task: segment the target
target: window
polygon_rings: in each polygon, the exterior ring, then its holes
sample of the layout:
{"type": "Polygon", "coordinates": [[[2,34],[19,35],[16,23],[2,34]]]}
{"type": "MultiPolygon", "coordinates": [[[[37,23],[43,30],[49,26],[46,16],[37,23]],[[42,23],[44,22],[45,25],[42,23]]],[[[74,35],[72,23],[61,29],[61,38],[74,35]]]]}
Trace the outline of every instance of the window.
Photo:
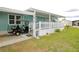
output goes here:
{"type": "Polygon", "coordinates": [[[21,22],[21,16],[16,16],[16,24],[20,24],[21,22]]]}
{"type": "Polygon", "coordinates": [[[9,24],[21,24],[21,16],[15,15],[9,15],[9,24]]]}
{"type": "Polygon", "coordinates": [[[9,24],[14,24],[14,19],[15,19],[14,15],[9,15],[9,24]]]}

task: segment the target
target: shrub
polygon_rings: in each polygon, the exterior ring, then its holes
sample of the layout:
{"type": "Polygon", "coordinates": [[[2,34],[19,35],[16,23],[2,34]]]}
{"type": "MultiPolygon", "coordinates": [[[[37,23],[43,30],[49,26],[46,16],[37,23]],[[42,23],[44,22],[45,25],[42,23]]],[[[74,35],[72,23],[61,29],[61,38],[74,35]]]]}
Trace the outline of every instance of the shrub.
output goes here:
{"type": "Polygon", "coordinates": [[[65,29],[67,29],[71,26],[67,25],[66,24],[65,29]]]}
{"type": "Polygon", "coordinates": [[[67,27],[71,27],[68,25],[64,26],[67,27]]]}
{"type": "Polygon", "coordinates": [[[60,29],[56,29],[55,32],[60,32],[60,29]]]}

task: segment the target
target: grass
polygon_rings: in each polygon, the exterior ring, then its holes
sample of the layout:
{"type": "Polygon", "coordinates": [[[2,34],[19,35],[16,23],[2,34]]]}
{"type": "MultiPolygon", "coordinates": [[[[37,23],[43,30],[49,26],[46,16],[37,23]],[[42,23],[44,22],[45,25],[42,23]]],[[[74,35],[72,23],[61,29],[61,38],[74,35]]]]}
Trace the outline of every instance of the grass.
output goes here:
{"type": "Polygon", "coordinates": [[[38,52],[42,51],[45,52],[43,51],[51,52],[51,51],[55,52],[59,51],[60,52],[75,52],[79,51],[79,29],[78,28],[74,28],[70,27],[69,28],[65,28],[63,31],[59,32],[58,32],[51,34],[41,37],[39,38],[41,39],[33,39],[35,38],[31,39],[21,42],[11,45],[3,47],[0,48],[0,51],[5,51],[3,52],[7,51],[5,52],[9,51],[10,53],[10,51],[14,52],[21,51],[21,52],[26,51],[31,51],[35,52],[40,51],[38,52]]]}

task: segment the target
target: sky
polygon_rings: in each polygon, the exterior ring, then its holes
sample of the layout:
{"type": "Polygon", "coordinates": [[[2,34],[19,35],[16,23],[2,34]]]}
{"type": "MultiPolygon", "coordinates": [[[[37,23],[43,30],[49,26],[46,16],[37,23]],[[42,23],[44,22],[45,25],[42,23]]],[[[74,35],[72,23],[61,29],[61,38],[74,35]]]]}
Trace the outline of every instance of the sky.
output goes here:
{"type": "Polygon", "coordinates": [[[5,7],[19,10],[25,10],[32,7],[33,8],[34,8],[46,11],[53,13],[54,13],[66,16],[73,16],[71,17],[76,16],[78,16],[79,14],[79,1],[77,0],[0,0],[0,7],[5,7]]]}

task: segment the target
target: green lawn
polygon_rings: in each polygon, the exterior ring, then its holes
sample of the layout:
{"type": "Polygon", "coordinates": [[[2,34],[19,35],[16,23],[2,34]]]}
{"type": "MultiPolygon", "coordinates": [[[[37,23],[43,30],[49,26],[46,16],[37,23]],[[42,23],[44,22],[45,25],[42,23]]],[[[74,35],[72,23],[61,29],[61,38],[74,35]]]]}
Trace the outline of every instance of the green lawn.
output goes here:
{"type": "Polygon", "coordinates": [[[74,52],[79,51],[79,29],[78,28],[74,28],[70,27],[69,28],[65,28],[63,31],[51,34],[41,37],[39,38],[41,39],[33,39],[35,38],[28,40],[18,43],[4,47],[0,48],[0,51],[35,51],[33,52],[38,51],[67,51],[71,52],[76,51],[74,52]]]}

